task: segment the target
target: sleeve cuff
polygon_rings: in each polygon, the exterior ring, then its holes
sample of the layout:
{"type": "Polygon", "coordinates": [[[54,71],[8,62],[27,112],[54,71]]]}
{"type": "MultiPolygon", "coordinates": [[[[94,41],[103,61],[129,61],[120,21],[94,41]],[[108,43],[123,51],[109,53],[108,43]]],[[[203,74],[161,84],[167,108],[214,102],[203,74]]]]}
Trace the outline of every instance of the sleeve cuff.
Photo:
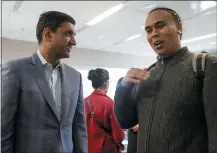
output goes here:
{"type": "Polygon", "coordinates": [[[134,84],[132,83],[127,83],[126,85],[122,85],[121,82],[123,78],[123,77],[119,79],[117,84],[116,88],[125,87],[130,87],[134,84]]]}

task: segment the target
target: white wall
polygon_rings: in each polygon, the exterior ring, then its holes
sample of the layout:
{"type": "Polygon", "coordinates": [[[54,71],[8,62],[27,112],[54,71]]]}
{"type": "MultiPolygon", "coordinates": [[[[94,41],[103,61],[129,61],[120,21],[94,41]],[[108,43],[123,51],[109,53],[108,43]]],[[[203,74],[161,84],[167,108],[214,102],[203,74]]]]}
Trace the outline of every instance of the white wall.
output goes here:
{"type": "MultiPolygon", "coordinates": [[[[109,89],[107,94],[112,100],[114,97],[114,93],[115,93],[117,81],[127,73],[127,69],[123,69],[107,68],[103,68],[109,71],[110,79],[110,84],[109,89]]],[[[84,85],[83,89],[84,93],[84,97],[86,97],[90,95],[93,91],[92,85],[90,80],[87,79],[88,74],[89,70],[80,70],[81,74],[82,74],[83,84],[84,85]]]]}
{"type": "MultiPolygon", "coordinates": [[[[137,56],[122,54],[120,53],[110,52],[99,50],[94,50],[82,48],[74,48],[72,52],[71,53],[71,57],[62,61],[66,63],[73,67],[96,67],[101,66],[99,67],[120,68],[126,68],[128,69],[132,67],[143,67],[152,63],[156,60],[156,57],[150,56],[137,56]]],[[[24,57],[29,56],[31,56],[38,48],[38,44],[33,42],[20,41],[16,40],[2,38],[2,59],[7,60],[24,57]]]]}

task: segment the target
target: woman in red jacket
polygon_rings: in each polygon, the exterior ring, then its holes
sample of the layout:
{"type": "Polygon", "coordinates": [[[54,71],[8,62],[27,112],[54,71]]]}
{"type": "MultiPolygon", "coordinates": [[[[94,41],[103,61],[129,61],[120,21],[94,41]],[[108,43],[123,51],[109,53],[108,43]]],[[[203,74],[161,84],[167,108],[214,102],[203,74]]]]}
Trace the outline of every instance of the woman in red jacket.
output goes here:
{"type": "Polygon", "coordinates": [[[94,89],[93,93],[84,100],[85,101],[86,117],[88,136],[88,153],[117,153],[120,151],[121,143],[125,137],[124,132],[119,126],[114,115],[114,104],[113,100],[106,95],[109,85],[109,75],[108,71],[103,69],[98,68],[95,70],[90,70],[88,75],[88,79],[92,81],[92,85],[94,89]]]}

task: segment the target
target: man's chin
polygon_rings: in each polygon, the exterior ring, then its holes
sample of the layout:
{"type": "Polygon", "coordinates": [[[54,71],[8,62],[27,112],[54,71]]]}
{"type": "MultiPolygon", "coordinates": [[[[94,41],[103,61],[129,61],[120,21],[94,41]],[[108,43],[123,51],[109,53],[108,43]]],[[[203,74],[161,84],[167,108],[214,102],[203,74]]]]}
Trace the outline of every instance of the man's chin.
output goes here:
{"type": "Polygon", "coordinates": [[[69,58],[70,56],[70,52],[65,54],[65,58],[69,58]]]}
{"type": "Polygon", "coordinates": [[[60,59],[69,58],[70,57],[70,53],[64,53],[66,54],[62,54],[60,57],[60,59]]]}
{"type": "Polygon", "coordinates": [[[65,50],[64,54],[64,58],[69,58],[70,57],[71,49],[69,50],[65,50]]]}
{"type": "Polygon", "coordinates": [[[70,54],[68,54],[63,57],[64,58],[70,58],[70,54]]]}
{"type": "Polygon", "coordinates": [[[166,54],[167,54],[165,50],[163,48],[161,49],[157,49],[154,51],[158,54],[156,55],[162,56],[166,54]]]}

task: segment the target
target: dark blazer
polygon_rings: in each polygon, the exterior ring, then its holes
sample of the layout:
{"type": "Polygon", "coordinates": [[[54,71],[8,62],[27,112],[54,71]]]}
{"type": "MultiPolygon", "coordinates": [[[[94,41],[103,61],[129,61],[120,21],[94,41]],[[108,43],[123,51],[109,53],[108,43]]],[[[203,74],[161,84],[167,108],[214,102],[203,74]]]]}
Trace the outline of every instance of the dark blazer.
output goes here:
{"type": "Polygon", "coordinates": [[[188,51],[186,46],[176,53],[167,57],[159,58],[155,66],[150,71],[150,79],[141,81],[138,87],[136,96],[132,99],[131,92],[132,94],[133,85],[125,86],[118,86],[115,95],[115,115],[121,127],[127,129],[138,123],[139,123],[138,142],[137,152],[142,153],[217,153],[217,57],[210,55],[206,56],[205,69],[205,74],[202,80],[197,79],[195,72],[193,70],[192,63],[193,53],[188,51]]]}
{"type": "Polygon", "coordinates": [[[10,61],[2,65],[2,86],[1,131],[1,149],[2,153],[53,153],[58,152],[61,150],[65,153],[87,153],[87,136],[83,98],[83,94],[81,74],[72,68],[64,64],[60,65],[62,86],[62,115],[60,116],[55,106],[55,102],[51,93],[51,90],[46,80],[42,65],[36,53],[31,57],[23,58],[10,61]]]}

